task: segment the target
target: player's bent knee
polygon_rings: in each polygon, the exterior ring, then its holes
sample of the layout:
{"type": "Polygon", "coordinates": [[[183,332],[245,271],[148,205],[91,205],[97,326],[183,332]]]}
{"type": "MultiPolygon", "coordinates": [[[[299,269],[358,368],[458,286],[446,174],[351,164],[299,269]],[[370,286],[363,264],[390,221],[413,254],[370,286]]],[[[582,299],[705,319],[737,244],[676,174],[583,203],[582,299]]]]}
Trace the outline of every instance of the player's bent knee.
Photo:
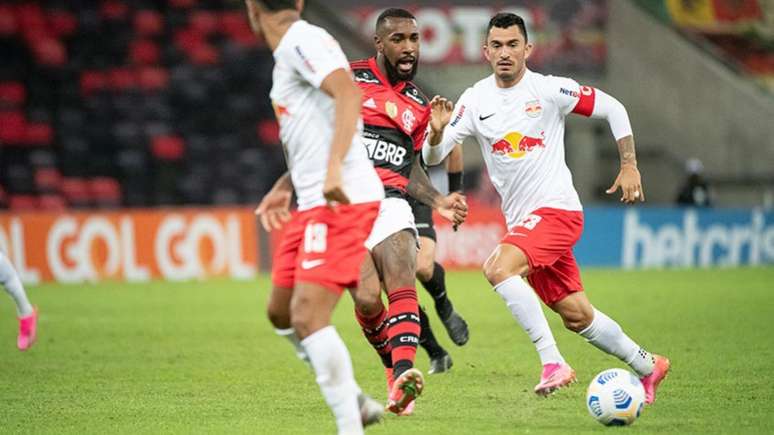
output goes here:
{"type": "Polygon", "coordinates": [[[573,311],[569,313],[560,313],[565,327],[569,330],[578,333],[586,329],[592,323],[593,319],[593,314],[589,315],[582,311],[573,311]]]}
{"type": "Polygon", "coordinates": [[[356,311],[360,314],[367,317],[375,315],[381,311],[382,307],[380,289],[360,288],[351,292],[356,311]]]}
{"type": "Polygon", "coordinates": [[[488,260],[484,265],[483,272],[486,278],[493,287],[508,279],[513,276],[519,275],[516,271],[508,267],[504,267],[500,262],[488,260]]]}
{"type": "Polygon", "coordinates": [[[277,306],[270,304],[267,308],[267,316],[273,326],[278,329],[286,329],[291,327],[290,317],[289,313],[285,310],[279,310],[277,306]]]}
{"type": "Polygon", "coordinates": [[[286,329],[291,327],[290,316],[290,290],[285,291],[275,288],[270,297],[267,307],[267,317],[275,328],[280,329],[286,329]]]}
{"type": "Polygon", "coordinates": [[[434,272],[434,262],[430,262],[420,261],[417,265],[416,275],[419,280],[425,282],[429,281],[432,277],[434,272]]]}

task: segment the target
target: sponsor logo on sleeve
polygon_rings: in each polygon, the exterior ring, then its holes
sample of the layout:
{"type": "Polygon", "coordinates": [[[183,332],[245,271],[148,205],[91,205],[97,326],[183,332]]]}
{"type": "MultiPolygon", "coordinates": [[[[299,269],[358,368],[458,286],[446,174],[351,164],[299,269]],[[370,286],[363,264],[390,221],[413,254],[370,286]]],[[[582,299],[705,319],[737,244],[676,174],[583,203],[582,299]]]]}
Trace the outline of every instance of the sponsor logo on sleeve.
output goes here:
{"type": "Polygon", "coordinates": [[[579,94],[578,92],[569,90],[565,88],[560,88],[559,93],[565,95],[570,96],[574,98],[579,98],[579,94]]]}
{"type": "Polygon", "coordinates": [[[462,105],[453,121],[451,122],[451,126],[453,127],[457,125],[464,115],[465,109],[466,111],[466,106],[462,105]]]}
{"type": "Polygon", "coordinates": [[[304,63],[305,65],[311,72],[316,73],[316,70],[309,60],[303,53],[300,46],[295,46],[295,51],[304,63]]]}

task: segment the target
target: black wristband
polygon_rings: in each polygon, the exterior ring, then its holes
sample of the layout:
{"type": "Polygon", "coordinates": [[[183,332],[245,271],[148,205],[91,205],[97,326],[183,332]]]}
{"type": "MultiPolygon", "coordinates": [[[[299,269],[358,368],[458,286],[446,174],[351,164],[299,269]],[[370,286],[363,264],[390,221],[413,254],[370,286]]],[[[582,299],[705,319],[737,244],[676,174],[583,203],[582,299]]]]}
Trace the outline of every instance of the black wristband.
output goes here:
{"type": "Polygon", "coordinates": [[[449,192],[463,192],[463,172],[448,172],[448,178],[449,192]]]}

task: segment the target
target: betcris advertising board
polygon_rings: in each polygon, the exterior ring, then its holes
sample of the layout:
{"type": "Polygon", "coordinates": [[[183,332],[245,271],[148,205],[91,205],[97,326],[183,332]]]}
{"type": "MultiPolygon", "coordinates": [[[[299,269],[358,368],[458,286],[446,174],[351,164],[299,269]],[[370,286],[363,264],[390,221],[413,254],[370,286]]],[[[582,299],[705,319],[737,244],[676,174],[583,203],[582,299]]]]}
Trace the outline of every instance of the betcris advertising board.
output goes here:
{"type": "Polygon", "coordinates": [[[575,251],[581,265],[620,266],[627,268],[700,267],[774,264],[774,212],[755,209],[702,209],[627,207],[591,208],[586,210],[584,234],[575,251]]]}
{"type": "MultiPolygon", "coordinates": [[[[629,269],[650,268],[726,267],[774,264],[774,212],[755,209],[706,209],[631,207],[586,207],[583,235],[574,251],[581,266],[620,267],[629,269]]],[[[438,251],[439,260],[451,267],[466,268],[479,268],[505,233],[505,227],[498,209],[479,206],[472,207],[468,221],[456,232],[437,217],[438,251]]]]}

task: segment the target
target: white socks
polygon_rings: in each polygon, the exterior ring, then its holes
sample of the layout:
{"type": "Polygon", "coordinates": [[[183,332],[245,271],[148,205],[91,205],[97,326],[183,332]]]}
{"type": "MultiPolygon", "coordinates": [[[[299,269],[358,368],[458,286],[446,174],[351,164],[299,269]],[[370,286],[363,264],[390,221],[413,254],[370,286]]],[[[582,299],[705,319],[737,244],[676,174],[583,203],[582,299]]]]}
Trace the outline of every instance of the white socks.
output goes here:
{"type": "Polygon", "coordinates": [[[531,287],[519,276],[514,276],[497,285],[494,289],[503,299],[516,320],[529,336],[539,354],[542,366],[549,363],[561,363],[565,362],[557,347],[556,343],[546,319],[539,300],[531,287]]]}
{"type": "Polygon", "coordinates": [[[301,342],[295,332],[294,328],[280,329],[275,329],[275,333],[280,336],[286,338],[293,346],[295,350],[297,357],[303,361],[309,363],[309,358],[306,352],[301,344],[301,342]]]}
{"type": "Polygon", "coordinates": [[[588,342],[606,353],[616,356],[627,364],[640,376],[646,376],[652,373],[654,366],[654,360],[653,356],[638,345],[622,331],[620,325],[603,313],[594,308],[594,317],[592,322],[587,328],[580,332],[580,335],[586,338],[588,342]]]}
{"type": "Polygon", "coordinates": [[[359,388],[355,381],[350,356],[346,347],[333,326],[327,326],[306,337],[301,343],[309,358],[316,375],[316,380],[325,399],[332,411],[336,420],[339,434],[363,434],[363,430],[358,401],[359,388]]]}
{"type": "Polygon", "coordinates": [[[2,285],[15,301],[19,317],[26,317],[33,313],[33,308],[28,299],[26,293],[18,276],[15,270],[4,253],[0,251],[0,285],[2,285]]]}

